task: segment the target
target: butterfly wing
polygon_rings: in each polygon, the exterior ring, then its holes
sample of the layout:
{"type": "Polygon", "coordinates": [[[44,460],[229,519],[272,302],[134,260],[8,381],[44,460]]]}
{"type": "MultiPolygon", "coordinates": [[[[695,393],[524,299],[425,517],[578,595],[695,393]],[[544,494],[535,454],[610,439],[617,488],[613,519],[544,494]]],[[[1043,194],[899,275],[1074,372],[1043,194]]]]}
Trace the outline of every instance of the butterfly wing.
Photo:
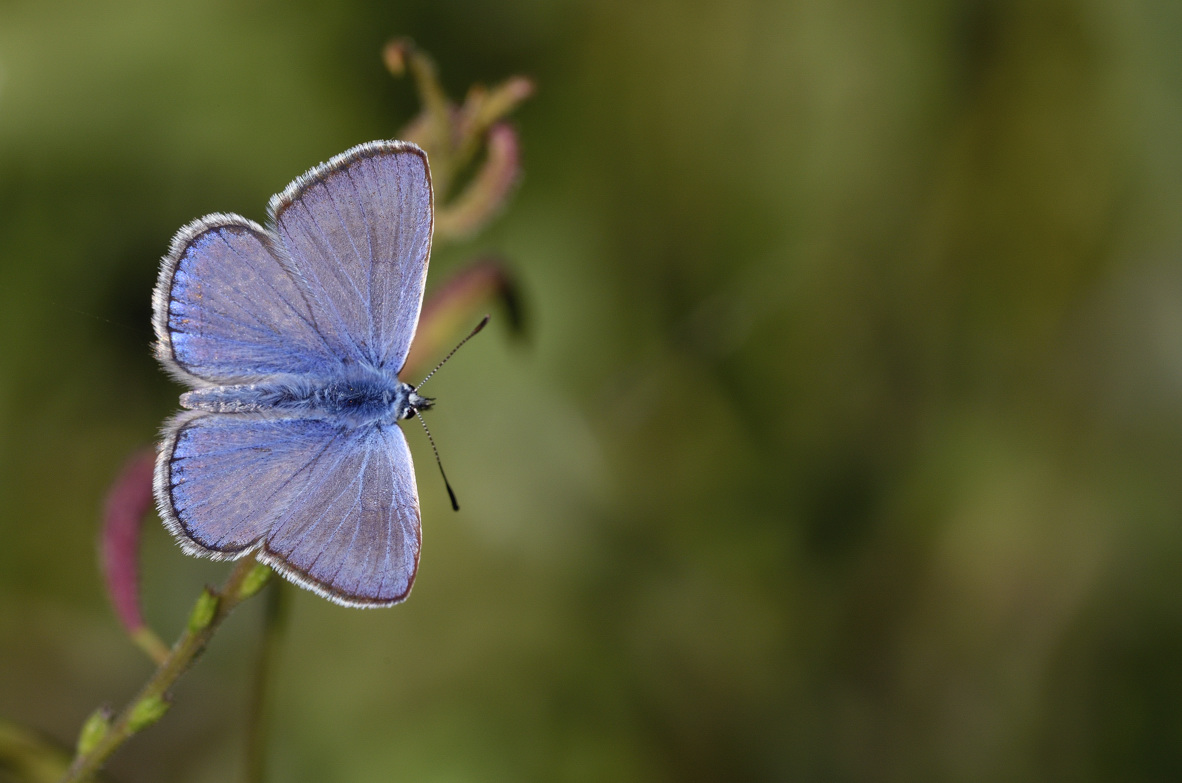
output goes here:
{"type": "Polygon", "coordinates": [[[307,172],[270,201],[275,233],[237,215],[214,214],[191,223],[178,232],[163,263],[153,301],[157,356],[171,371],[189,384],[241,382],[274,374],[321,374],[351,360],[400,371],[416,329],[422,299],[433,224],[432,191],[425,153],[411,143],[381,141],[358,146],[307,172]]]}
{"type": "Polygon", "coordinates": [[[181,229],[173,240],[169,254],[163,260],[153,299],[157,356],[172,373],[188,384],[237,382],[279,373],[306,373],[322,371],[326,364],[336,363],[344,348],[317,325],[318,316],[280,259],[283,254],[274,235],[257,224],[237,215],[215,214],[199,219],[181,229]]]}
{"type": "Polygon", "coordinates": [[[379,140],[356,147],[309,171],[272,199],[269,207],[275,231],[287,254],[285,260],[318,317],[318,323],[333,340],[346,346],[348,356],[397,373],[402,367],[415,332],[422,301],[433,227],[433,198],[426,153],[411,143],[379,140]]]}
{"type": "Polygon", "coordinates": [[[421,540],[420,516],[413,464],[405,438],[396,424],[347,429],[316,419],[276,419],[244,415],[185,413],[170,423],[158,457],[155,491],[159,507],[169,529],[188,553],[229,560],[252,551],[290,580],[344,605],[366,607],[388,606],[406,599],[416,574],[421,540]]]}

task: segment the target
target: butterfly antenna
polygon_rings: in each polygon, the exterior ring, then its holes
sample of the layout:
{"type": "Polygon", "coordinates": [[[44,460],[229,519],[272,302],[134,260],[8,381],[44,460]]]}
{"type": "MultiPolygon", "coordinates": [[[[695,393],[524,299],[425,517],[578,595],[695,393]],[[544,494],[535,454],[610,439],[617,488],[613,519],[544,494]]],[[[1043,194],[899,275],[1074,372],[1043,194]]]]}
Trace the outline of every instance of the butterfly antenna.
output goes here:
{"type": "Polygon", "coordinates": [[[416,410],[415,413],[421,423],[431,445],[442,476],[454,511],[459,511],[459,506],[456,496],[445,474],[437,448],[432,436],[420,412],[416,410]]]}
{"type": "Polygon", "coordinates": [[[430,379],[465,343],[477,334],[486,326],[490,319],[490,317],[487,313],[483,318],[470,333],[457,344],[431,372],[426,375],[414,389],[415,392],[430,379]]]}

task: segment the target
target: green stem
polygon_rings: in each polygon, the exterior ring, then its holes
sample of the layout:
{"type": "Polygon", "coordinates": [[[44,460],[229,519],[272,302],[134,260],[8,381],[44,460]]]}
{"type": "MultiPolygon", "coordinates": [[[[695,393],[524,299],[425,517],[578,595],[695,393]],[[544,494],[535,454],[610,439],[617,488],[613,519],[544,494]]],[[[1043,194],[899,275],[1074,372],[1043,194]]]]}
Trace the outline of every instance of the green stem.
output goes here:
{"type": "Polygon", "coordinates": [[[246,746],[246,782],[251,783],[262,783],[265,779],[267,741],[270,723],[268,705],[272,673],[276,667],[286,620],[288,590],[283,583],[277,581],[268,591],[264,613],[264,625],[256,662],[256,668],[248,714],[246,746]]]}
{"type": "Polygon", "coordinates": [[[169,691],[199,656],[221,623],[239,603],[256,593],[265,582],[270,569],[257,563],[252,556],[240,560],[219,592],[205,590],[197,601],[184,632],[148,681],[132,701],[111,720],[107,721],[98,713],[89,720],[80,738],[77,753],[61,783],[81,783],[90,779],[116,750],[134,734],[159,720],[169,707],[169,691]]]}
{"type": "Polygon", "coordinates": [[[145,626],[136,630],[131,634],[133,642],[138,646],[158,665],[162,664],[167,658],[170,651],[168,647],[155,632],[145,626]]]}

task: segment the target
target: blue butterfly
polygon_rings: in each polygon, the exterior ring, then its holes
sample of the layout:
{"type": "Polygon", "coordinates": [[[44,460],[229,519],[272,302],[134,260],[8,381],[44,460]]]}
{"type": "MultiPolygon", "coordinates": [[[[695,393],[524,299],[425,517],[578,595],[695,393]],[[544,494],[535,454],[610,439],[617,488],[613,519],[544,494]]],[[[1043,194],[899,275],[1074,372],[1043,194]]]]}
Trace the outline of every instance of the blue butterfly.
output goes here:
{"type": "Polygon", "coordinates": [[[389,606],[405,599],[413,584],[420,555],[421,519],[412,457],[398,422],[431,407],[432,401],[398,378],[414,337],[421,307],[433,232],[433,193],[426,154],[411,142],[377,141],[357,146],[308,171],[270,200],[268,228],[234,214],[211,214],[181,228],[162,262],[153,302],[156,355],[167,370],[190,389],[179,398],[185,410],[166,424],[155,467],[154,492],[165,525],[188,554],[232,560],[252,553],[291,581],[340,604],[359,607],[389,606]]]}

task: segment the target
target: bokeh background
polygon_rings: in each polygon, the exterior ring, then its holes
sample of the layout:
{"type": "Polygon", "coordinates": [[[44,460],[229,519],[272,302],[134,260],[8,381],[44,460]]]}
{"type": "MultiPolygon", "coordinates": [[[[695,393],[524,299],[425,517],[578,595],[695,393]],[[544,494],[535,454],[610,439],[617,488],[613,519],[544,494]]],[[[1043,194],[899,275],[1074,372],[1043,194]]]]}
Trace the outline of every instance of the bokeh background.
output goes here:
{"type": "MultiPolygon", "coordinates": [[[[503,253],[520,277],[530,328],[520,341],[497,322],[432,380],[432,428],[464,507],[453,515],[421,431],[407,430],[419,463],[425,538],[419,578],[407,604],[379,612],[349,611],[294,589],[274,688],[273,781],[682,781],[737,780],[911,781],[1180,780],[1182,770],[1182,5],[1175,0],[697,1],[205,2],[6,0],[0,7],[0,715],[67,743],[98,703],[124,704],[151,669],[122,633],[102,589],[94,550],[102,498],[125,458],[151,441],[181,391],[150,358],[150,296],[159,259],[177,227],[209,211],[234,211],[262,221],[267,198],[308,167],[360,141],[392,136],[419,108],[411,85],[385,72],[379,53],[390,36],[409,35],[434,56],[452,94],[520,72],[537,80],[537,95],[516,114],[526,175],[507,211],[474,241],[437,248],[428,290],[486,251],[503,253]]],[[[262,614],[256,601],[232,617],[178,691],[172,711],[115,757],[110,771],[123,782],[239,780],[247,696],[262,614]]],[[[228,566],[185,558],[155,521],[144,537],[144,593],[150,623],[174,639],[201,585],[222,580],[228,566]]]]}

